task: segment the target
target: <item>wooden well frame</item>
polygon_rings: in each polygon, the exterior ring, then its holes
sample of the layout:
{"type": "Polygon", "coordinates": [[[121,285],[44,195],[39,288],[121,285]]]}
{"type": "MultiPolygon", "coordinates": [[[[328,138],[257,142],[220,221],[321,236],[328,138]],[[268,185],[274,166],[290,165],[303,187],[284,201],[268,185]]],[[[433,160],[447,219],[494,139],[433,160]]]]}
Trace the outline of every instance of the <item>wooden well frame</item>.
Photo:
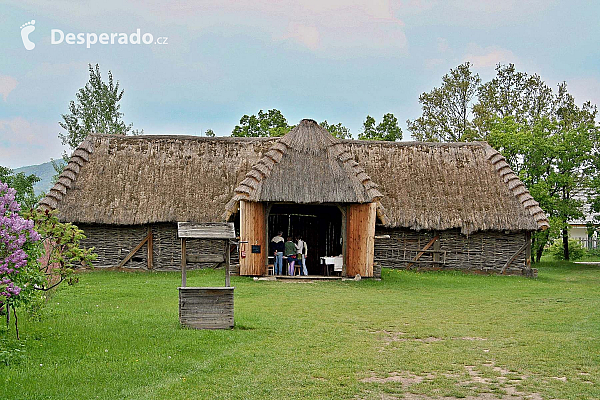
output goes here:
{"type": "Polygon", "coordinates": [[[182,325],[197,329],[231,329],[234,325],[234,287],[230,287],[230,248],[231,240],[235,238],[234,223],[200,223],[178,222],[178,235],[181,241],[181,262],[182,284],[178,289],[179,293],[179,320],[182,325]],[[225,271],[225,287],[187,287],[187,274],[186,267],[188,259],[186,253],[186,243],[187,239],[202,239],[223,240],[225,271]]]}

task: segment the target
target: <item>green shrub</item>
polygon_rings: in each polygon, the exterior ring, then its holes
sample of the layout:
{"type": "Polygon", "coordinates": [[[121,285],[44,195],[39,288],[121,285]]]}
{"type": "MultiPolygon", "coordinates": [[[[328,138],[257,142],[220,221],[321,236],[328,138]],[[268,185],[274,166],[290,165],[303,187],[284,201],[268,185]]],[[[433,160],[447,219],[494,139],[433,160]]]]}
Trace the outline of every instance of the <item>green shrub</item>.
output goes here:
{"type": "MultiPolygon", "coordinates": [[[[579,241],[573,239],[569,239],[569,254],[570,260],[577,260],[582,258],[586,255],[586,251],[580,243],[579,241]]],[[[554,259],[559,260],[564,260],[564,251],[562,239],[556,239],[549,249],[549,253],[554,259]]]]}
{"type": "Polygon", "coordinates": [[[596,247],[598,248],[590,249],[586,250],[586,255],[589,257],[600,257],[600,247],[596,247]]]}

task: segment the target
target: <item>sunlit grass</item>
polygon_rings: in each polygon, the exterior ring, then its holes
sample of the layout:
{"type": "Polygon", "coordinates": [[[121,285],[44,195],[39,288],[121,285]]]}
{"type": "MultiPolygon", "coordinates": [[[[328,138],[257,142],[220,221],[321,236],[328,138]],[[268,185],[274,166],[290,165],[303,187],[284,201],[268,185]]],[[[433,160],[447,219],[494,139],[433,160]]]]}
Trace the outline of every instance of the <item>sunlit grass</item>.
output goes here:
{"type": "MultiPolygon", "coordinates": [[[[177,288],[181,279],[178,273],[131,273],[96,271],[80,275],[79,285],[62,288],[50,299],[39,320],[20,318],[24,357],[6,366],[0,364],[0,398],[14,399],[161,398],[176,399],[299,398],[381,398],[382,394],[401,397],[409,392],[433,396],[471,397],[484,392],[500,396],[513,390],[526,394],[538,393],[545,398],[600,398],[600,267],[548,262],[539,265],[539,278],[465,275],[460,273],[420,273],[384,270],[382,281],[294,283],[254,281],[250,278],[235,277],[235,330],[199,331],[179,327],[177,288]]],[[[188,273],[189,286],[223,285],[223,271],[206,270],[188,273]]],[[[14,331],[0,331],[0,346],[15,348],[14,331]]]]}

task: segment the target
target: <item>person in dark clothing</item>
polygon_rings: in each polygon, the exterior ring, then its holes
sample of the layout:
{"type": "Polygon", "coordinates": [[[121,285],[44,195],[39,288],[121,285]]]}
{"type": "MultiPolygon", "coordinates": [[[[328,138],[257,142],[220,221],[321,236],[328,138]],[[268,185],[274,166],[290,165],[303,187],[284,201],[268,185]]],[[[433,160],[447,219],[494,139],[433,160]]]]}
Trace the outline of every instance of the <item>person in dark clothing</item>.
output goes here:
{"type": "Polygon", "coordinates": [[[284,254],[287,258],[288,264],[288,271],[290,276],[294,276],[294,266],[296,259],[297,250],[296,246],[293,242],[291,237],[288,237],[286,243],[285,241],[284,254]]]}
{"type": "Polygon", "coordinates": [[[283,237],[282,236],[283,232],[279,231],[277,235],[271,241],[272,246],[272,250],[274,254],[274,275],[281,275],[283,272],[283,254],[285,246],[283,237]]]}

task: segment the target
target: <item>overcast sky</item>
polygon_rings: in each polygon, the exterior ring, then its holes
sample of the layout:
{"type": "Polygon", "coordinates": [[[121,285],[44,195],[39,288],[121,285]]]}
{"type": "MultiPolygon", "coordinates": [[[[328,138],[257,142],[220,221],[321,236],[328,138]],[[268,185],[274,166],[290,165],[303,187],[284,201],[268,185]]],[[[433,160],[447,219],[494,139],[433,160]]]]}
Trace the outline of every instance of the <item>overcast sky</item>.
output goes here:
{"type": "Polygon", "coordinates": [[[14,168],[48,161],[61,155],[58,121],[88,77],[87,63],[99,63],[104,76],[109,69],[125,91],[121,110],[126,121],[150,134],[198,134],[210,128],[218,135],[229,135],[241,116],[272,108],[280,109],[292,125],[304,118],[344,123],[356,137],[367,114],[379,120],[384,113],[393,112],[401,122],[405,139],[409,139],[405,121],[420,116],[419,95],[439,85],[442,75],[466,60],[472,62],[484,81],[493,77],[495,63],[515,63],[518,70],[538,74],[551,86],[565,80],[578,103],[588,100],[600,105],[600,1],[459,0],[455,1],[316,0],[114,1],[30,0],[0,1],[0,165],[14,168]],[[51,29],[57,29],[66,34],[134,33],[139,29],[168,44],[117,44],[91,44],[51,44],[51,29]],[[21,36],[36,27],[27,37],[36,47],[27,51],[21,36]],[[33,19],[35,24],[20,28],[33,19]]]}

